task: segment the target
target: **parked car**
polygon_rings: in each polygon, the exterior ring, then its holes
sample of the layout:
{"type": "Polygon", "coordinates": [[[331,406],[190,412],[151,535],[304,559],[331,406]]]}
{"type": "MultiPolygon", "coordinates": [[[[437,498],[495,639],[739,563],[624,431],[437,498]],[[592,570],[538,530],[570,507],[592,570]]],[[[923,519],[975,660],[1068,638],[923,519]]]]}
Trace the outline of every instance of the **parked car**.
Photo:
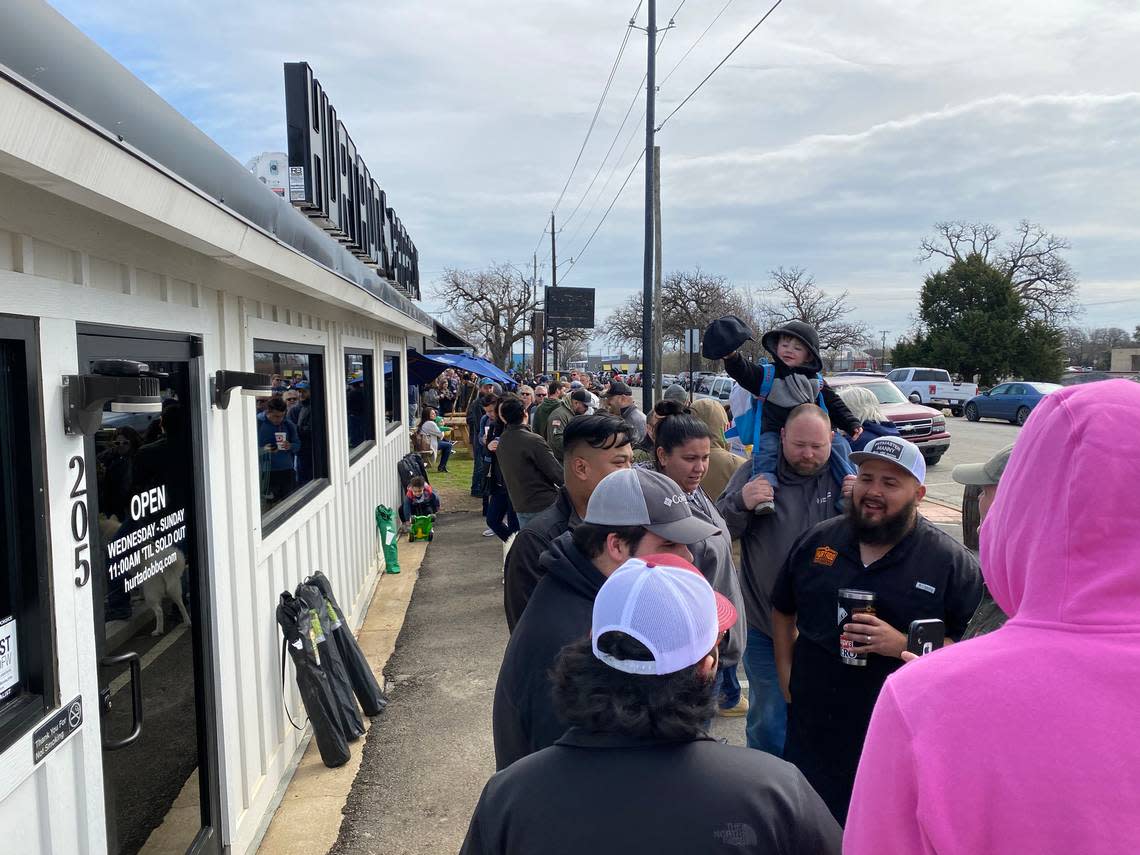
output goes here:
{"type": "Polygon", "coordinates": [[[1064,387],[1057,384],[1026,381],[1015,381],[1000,384],[969,400],[965,406],[965,416],[970,421],[977,421],[983,418],[1003,419],[1018,425],[1023,425],[1031,412],[1043,397],[1064,387]]]}
{"type": "Polygon", "coordinates": [[[677,376],[674,374],[668,374],[662,373],[662,387],[665,389],[674,384],[677,383],[677,376]]]}
{"type": "Polygon", "coordinates": [[[693,400],[712,399],[724,403],[728,402],[730,394],[735,382],[731,377],[714,375],[698,376],[698,382],[693,396],[693,400]]]}
{"type": "Polygon", "coordinates": [[[918,446],[928,466],[934,466],[949,449],[951,436],[946,429],[946,419],[940,410],[911,402],[895,384],[885,377],[873,375],[842,374],[826,377],[828,385],[837,391],[848,385],[858,385],[871,391],[876,397],[883,412],[899,431],[900,435],[918,446]]]}
{"type": "Polygon", "coordinates": [[[895,369],[887,374],[887,378],[895,384],[912,403],[949,407],[953,415],[958,416],[962,415],[965,402],[978,394],[978,388],[976,384],[953,381],[948,371],[943,369],[906,367],[895,369]]]}

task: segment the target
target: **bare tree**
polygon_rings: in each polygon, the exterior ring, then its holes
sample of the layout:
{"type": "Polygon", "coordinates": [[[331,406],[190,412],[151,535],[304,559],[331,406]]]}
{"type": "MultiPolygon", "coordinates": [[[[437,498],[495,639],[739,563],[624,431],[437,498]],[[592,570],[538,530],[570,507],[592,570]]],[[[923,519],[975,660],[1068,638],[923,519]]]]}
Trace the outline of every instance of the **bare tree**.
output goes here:
{"type": "Polygon", "coordinates": [[[627,349],[640,356],[642,341],[642,296],[640,292],[631,296],[610,313],[602,327],[601,338],[614,347],[623,351],[627,349]]]}
{"type": "Polygon", "coordinates": [[[935,234],[922,240],[920,262],[939,256],[954,261],[961,261],[971,255],[977,255],[1004,273],[1025,304],[1029,314],[1051,326],[1057,326],[1081,313],[1076,298],[1078,282],[1077,275],[1061,253],[1072,248],[1069,240],[1048,232],[1042,226],[1023,219],[1016,228],[1014,238],[999,249],[997,245],[1001,231],[989,223],[943,222],[934,224],[935,234]]]}
{"type": "Polygon", "coordinates": [[[572,361],[578,361],[586,358],[588,353],[588,345],[593,333],[593,329],[567,328],[559,328],[559,361],[564,365],[572,361]]]}
{"type": "Polygon", "coordinates": [[[770,318],[762,327],[766,328],[793,320],[799,320],[812,326],[818,334],[821,354],[832,355],[842,350],[860,348],[869,341],[869,327],[865,323],[851,320],[849,316],[853,309],[848,303],[849,294],[846,290],[836,295],[830,295],[815,284],[814,277],[803,268],[795,267],[788,269],[781,267],[770,272],[770,285],[762,291],[769,299],[754,310],[766,311],[770,318]]]}
{"type": "Polygon", "coordinates": [[[744,312],[745,298],[724,276],[707,273],[698,267],[691,271],[675,271],[669,274],[662,283],[662,293],[663,335],[666,342],[682,342],[685,329],[698,328],[703,330],[713,320],[728,314],[740,315],[744,312]]]}
{"type": "Polygon", "coordinates": [[[509,264],[493,264],[484,270],[476,271],[446,269],[441,281],[434,286],[433,295],[443,303],[450,315],[450,323],[468,338],[484,347],[494,363],[503,368],[509,368],[514,344],[529,334],[528,324],[535,307],[533,283],[509,264]]]}

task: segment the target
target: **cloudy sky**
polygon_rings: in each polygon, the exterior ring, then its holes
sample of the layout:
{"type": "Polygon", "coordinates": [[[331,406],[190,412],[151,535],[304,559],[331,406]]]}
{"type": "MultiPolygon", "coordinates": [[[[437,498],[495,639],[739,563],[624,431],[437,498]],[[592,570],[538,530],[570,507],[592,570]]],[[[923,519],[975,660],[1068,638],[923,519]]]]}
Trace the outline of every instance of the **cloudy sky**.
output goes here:
{"type": "MultiPolygon", "coordinates": [[[[803,266],[828,290],[849,289],[857,316],[892,337],[908,328],[927,264],[916,261],[919,240],[941,219],[986,220],[1008,231],[1024,217],[1072,240],[1069,259],[1080,276],[1085,325],[1140,324],[1140,6],[1134,0],[787,0],[661,132],[665,270],[700,266],[747,286],[761,286],[774,266],[803,266]]],[[[529,269],[535,248],[549,279],[549,238],[541,235],[578,153],[637,0],[225,0],[52,0],[56,8],[240,160],[285,146],[282,62],[307,59],[416,242],[426,285],[446,267],[478,268],[495,260],[529,269]]],[[[589,143],[558,209],[560,284],[597,287],[599,319],[641,286],[643,174],[638,167],[622,195],[616,194],[643,146],[644,34],[634,29],[589,143]],[[585,246],[611,202],[613,211],[585,246]]],[[[681,5],[659,51],[659,122],[683,99],[765,12],[773,0],[665,0],[658,12],[662,24],[681,5]],[[683,56],[718,14],[722,15],[687,57],[683,56]]]]}

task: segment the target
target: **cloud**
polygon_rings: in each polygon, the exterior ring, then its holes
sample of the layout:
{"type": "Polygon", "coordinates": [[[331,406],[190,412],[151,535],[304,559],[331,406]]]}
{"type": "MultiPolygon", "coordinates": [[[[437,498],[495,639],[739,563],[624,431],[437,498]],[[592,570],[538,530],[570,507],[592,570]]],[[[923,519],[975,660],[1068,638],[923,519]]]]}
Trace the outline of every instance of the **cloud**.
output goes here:
{"type": "MultiPolygon", "coordinates": [[[[964,0],[951,4],[930,0],[801,0],[783,5],[662,131],[664,255],[667,269],[701,266],[744,283],[761,283],[776,265],[806,265],[825,287],[849,289],[860,316],[881,328],[906,329],[926,267],[914,261],[919,241],[939,219],[987,220],[1008,229],[1024,216],[1069,237],[1087,302],[1138,301],[1089,307],[1088,321],[1140,317],[1138,217],[1140,94],[1128,90],[1140,76],[1140,6],[1128,0],[964,0]]],[[[537,3],[520,0],[328,0],[316,6],[307,0],[166,0],[53,0],[53,5],[240,160],[285,145],[282,62],[308,60],[417,243],[425,273],[508,260],[528,269],[537,242],[540,262],[548,251],[542,231],[580,145],[633,9],[600,0],[537,3]]],[[[643,172],[638,169],[584,255],[581,250],[640,152],[645,36],[634,29],[586,153],[558,212],[564,223],[598,170],[600,176],[559,241],[559,259],[577,258],[565,284],[596,286],[600,314],[641,287],[643,172]],[[598,168],[632,101],[632,111],[607,163],[598,168]]],[[[763,12],[753,4],[733,4],[659,90],[659,121],[703,78],[763,12]]],[[[659,52],[660,78],[670,71],[723,4],[689,1],[682,7],[659,52]]]]}

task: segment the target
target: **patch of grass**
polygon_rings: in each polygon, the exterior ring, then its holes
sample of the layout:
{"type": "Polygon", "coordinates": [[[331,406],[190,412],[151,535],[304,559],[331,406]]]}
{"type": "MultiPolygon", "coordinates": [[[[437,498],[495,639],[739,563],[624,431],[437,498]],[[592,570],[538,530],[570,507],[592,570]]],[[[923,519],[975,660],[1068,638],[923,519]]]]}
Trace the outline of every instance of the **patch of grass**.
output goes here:
{"type": "Polygon", "coordinates": [[[473,461],[469,455],[457,458],[454,454],[448,462],[448,471],[442,473],[435,470],[429,471],[429,479],[433,487],[439,495],[441,503],[441,513],[468,511],[482,512],[482,499],[470,496],[470,488],[473,469],[473,461]]]}

